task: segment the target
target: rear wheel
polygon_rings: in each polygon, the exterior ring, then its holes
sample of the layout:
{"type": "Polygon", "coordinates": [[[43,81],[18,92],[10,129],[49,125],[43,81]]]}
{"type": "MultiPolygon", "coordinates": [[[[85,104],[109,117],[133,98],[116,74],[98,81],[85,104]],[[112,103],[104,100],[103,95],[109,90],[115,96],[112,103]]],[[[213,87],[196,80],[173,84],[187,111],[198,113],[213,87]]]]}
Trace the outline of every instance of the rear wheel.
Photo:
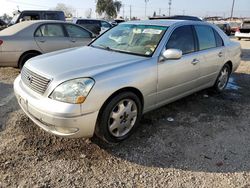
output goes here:
{"type": "Polygon", "coordinates": [[[241,38],[238,38],[238,40],[241,40],[241,38]]]}
{"type": "Polygon", "coordinates": [[[23,55],[22,55],[19,61],[19,62],[18,66],[21,70],[22,68],[26,62],[27,61],[32,58],[38,55],[41,55],[37,52],[29,52],[31,53],[27,53],[23,55]]]}
{"type": "Polygon", "coordinates": [[[215,83],[214,88],[217,92],[222,92],[226,87],[230,76],[231,70],[229,65],[227,64],[225,64],[222,68],[217,79],[215,83]]]}
{"type": "Polygon", "coordinates": [[[140,120],[142,112],[142,106],[139,98],[134,93],[130,92],[125,92],[116,96],[112,99],[109,102],[103,109],[98,119],[96,130],[96,135],[103,140],[107,142],[116,143],[120,142],[124,140],[130,136],[134,131],[138,125],[138,123],[140,120]]]}

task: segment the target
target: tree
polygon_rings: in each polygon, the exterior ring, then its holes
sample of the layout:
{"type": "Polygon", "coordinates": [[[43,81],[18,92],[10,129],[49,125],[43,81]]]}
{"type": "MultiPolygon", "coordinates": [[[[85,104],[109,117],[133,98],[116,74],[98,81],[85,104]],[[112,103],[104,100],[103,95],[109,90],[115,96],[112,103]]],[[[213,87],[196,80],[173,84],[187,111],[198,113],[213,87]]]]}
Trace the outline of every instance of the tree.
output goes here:
{"type": "Polygon", "coordinates": [[[99,15],[106,14],[106,15],[108,18],[117,17],[117,13],[119,12],[122,5],[120,1],[106,0],[98,0],[96,6],[96,11],[99,15]]]}
{"type": "Polygon", "coordinates": [[[114,5],[116,9],[116,12],[119,13],[122,6],[122,2],[120,1],[116,1],[115,0],[114,5]]]}
{"type": "Polygon", "coordinates": [[[72,7],[63,3],[58,3],[56,7],[52,9],[54,10],[63,11],[66,17],[73,17],[73,13],[75,12],[75,9],[72,7]]]}
{"type": "Polygon", "coordinates": [[[12,17],[5,13],[1,16],[1,19],[5,21],[7,23],[9,23],[11,21],[12,17]]]}

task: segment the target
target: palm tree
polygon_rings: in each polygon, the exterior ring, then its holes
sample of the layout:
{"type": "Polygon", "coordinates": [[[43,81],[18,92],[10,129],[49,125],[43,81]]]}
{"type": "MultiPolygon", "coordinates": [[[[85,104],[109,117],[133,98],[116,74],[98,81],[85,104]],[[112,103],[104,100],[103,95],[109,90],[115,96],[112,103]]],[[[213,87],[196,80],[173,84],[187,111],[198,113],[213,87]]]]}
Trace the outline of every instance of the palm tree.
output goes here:
{"type": "Polygon", "coordinates": [[[114,5],[116,9],[116,12],[119,13],[122,6],[122,2],[120,1],[116,1],[115,0],[114,5]]]}
{"type": "Polygon", "coordinates": [[[120,1],[115,1],[115,2],[112,0],[98,0],[96,6],[96,12],[100,15],[104,13],[110,18],[112,17],[116,17],[118,12],[119,12],[122,5],[120,1]]]}

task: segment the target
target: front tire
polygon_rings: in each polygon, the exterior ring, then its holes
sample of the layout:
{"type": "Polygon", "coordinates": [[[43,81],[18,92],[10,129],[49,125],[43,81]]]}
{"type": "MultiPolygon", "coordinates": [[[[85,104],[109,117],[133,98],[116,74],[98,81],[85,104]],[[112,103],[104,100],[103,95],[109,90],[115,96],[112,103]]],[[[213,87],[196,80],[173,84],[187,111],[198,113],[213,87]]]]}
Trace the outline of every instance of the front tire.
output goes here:
{"type": "Polygon", "coordinates": [[[226,87],[230,76],[231,70],[229,65],[227,64],[225,64],[222,68],[216,81],[214,85],[214,87],[215,91],[220,92],[222,92],[226,87]]]}
{"type": "Polygon", "coordinates": [[[140,121],[142,112],[142,105],[140,100],[137,95],[131,92],[123,92],[110,100],[102,110],[99,115],[98,119],[95,133],[98,137],[107,142],[112,143],[117,143],[122,141],[128,138],[134,131],[138,126],[138,122],[140,121]]]}

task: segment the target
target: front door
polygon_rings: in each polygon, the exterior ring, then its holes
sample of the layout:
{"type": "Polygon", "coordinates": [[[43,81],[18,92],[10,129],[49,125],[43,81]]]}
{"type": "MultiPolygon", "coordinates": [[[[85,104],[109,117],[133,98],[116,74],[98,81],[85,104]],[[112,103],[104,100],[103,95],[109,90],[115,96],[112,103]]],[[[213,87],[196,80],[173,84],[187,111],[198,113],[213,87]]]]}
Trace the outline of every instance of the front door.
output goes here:
{"type": "Polygon", "coordinates": [[[166,60],[162,62],[158,62],[158,94],[157,98],[158,100],[158,104],[163,104],[169,101],[174,100],[179,97],[183,96],[197,88],[197,80],[199,77],[199,63],[204,60],[200,57],[196,51],[197,49],[194,36],[194,31],[192,26],[180,26],[174,30],[169,39],[166,46],[166,49],[178,49],[182,51],[183,55],[181,59],[177,60],[166,60]]]}

